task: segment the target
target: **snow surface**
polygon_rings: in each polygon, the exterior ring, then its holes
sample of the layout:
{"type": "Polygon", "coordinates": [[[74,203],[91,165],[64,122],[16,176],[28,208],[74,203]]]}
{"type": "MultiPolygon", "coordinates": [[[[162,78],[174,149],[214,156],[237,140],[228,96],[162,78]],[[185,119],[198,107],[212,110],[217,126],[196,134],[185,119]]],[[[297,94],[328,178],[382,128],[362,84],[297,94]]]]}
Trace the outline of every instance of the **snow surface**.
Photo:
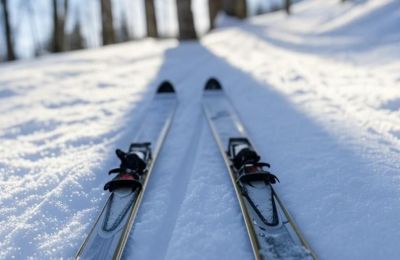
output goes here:
{"type": "Polygon", "coordinates": [[[168,79],[175,84],[180,102],[174,123],[151,178],[125,253],[125,258],[140,259],[252,259],[251,249],[231,182],[201,110],[201,97],[203,85],[210,75],[221,80],[261,153],[281,182],[275,188],[320,259],[397,259],[400,254],[398,225],[400,188],[400,89],[400,17],[398,0],[374,0],[340,4],[335,0],[307,0],[295,5],[290,18],[280,12],[255,18],[243,23],[222,18],[222,27],[204,38],[201,43],[146,40],[103,48],[47,57],[35,61],[19,62],[0,66],[0,246],[0,259],[41,259],[72,258],[109,195],[101,189],[109,177],[106,172],[118,164],[114,151],[116,147],[127,149],[132,136],[138,128],[143,112],[155,89],[162,80],[168,79]]]}

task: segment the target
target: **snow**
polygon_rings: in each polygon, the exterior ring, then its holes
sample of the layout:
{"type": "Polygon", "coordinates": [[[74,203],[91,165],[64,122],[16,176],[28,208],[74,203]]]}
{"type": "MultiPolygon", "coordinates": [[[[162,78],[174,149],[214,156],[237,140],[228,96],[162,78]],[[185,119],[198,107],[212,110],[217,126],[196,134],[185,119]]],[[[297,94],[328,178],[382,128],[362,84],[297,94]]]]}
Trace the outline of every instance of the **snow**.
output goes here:
{"type": "Polygon", "coordinates": [[[101,189],[109,177],[106,173],[118,164],[114,151],[116,147],[127,149],[132,135],[137,131],[146,106],[158,84],[166,78],[175,84],[180,102],[172,127],[150,180],[125,252],[126,258],[145,259],[252,259],[251,249],[231,182],[201,110],[202,86],[211,75],[219,78],[236,107],[263,158],[272,164],[272,170],[282,182],[274,187],[320,259],[397,259],[400,252],[398,227],[400,130],[400,57],[399,2],[395,0],[371,0],[340,4],[335,0],[306,0],[294,5],[292,17],[279,12],[250,19],[244,23],[222,17],[222,27],[204,38],[200,43],[146,40],[69,54],[53,55],[33,61],[18,62],[0,66],[0,176],[0,259],[48,259],[73,257],[109,195],[101,189]]]}

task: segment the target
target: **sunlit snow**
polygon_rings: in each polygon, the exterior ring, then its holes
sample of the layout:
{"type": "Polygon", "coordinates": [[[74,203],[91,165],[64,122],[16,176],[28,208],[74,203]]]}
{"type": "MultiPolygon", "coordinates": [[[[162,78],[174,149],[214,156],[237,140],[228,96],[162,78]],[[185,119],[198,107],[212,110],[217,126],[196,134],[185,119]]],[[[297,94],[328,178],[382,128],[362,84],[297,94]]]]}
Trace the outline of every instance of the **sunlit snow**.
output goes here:
{"type": "Polygon", "coordinates": [[[211,75],[219,78],[253,138],[264,159],[272,164],[272,171],[282,182],[274,186],[319,259],[397,259],[400,254],[398,229],[400,186],[400,28],[400,2],[396,0],[374,0],[340,4],[338,0],[305,0],[295,5],[291,17],[279,12],[249,19],[244,24],[221,16],[219,29],[204,37],[200,43],[192,42],[179,43],[174,40],[144,40],[97,49],[49,56],[33,61],[17,62],[0,66],[0,259],[47,259],[70,258],[75,254],[109,195],[102,188],[109,179],[108,170],[119,165],[114,153],[115,148],[127,149],[145,114],[144,110],[159,83],[167,78],[176,86],[179,104],[172,127],[150,180],[125,252],[128,259],[253,259],[251,249],[235,194],[226,169],[201,110],[202,86],[211,75]]]}

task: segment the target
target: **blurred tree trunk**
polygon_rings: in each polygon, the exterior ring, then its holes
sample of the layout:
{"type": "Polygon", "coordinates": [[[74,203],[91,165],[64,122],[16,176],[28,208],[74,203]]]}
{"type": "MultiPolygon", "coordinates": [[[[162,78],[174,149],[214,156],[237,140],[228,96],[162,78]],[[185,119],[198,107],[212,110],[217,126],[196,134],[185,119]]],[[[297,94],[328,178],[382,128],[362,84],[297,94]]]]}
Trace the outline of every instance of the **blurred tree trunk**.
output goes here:
{"type": "Polygon", "coordinates": [[[210,27],[210,31],[211,30],[215,28],[215,20],[218,14],[218,12],[222,9],[223,5],[222,0],[210,0],[208,1],[209,9],[210,27]]]}
{"type": "Polygon", "coordinates": [[[145,10],[146,16],[147,32],[147,36],[150,37],[158,37],[157,24],[156,16],[155,11],[154,0],[145,0],[145,10]]]}
{"type": "Polygon", "coordinates": [[[127,22],[126,16],[124,12],[122,12],[121,15],[121,22],[119,31],[118,36],[119,39],[117,40],[120,42],[125,42],[131,40],[131,39],[127,22]]]}
{"type": "Polygon", "coordinates": [[[52,45],[52,49],[51,51],[55,52],[59,52],[61,51],[61,47],[59,41],[59,24],[58,9],[58,5],[57,0],[52,0],[53,18],[53,34],[52,45]]]}
{"type": "Polygon", "coordinates": [[[74,26],[74,28],[70,35],[69,36],[69,49],[72,50],[77,50],[82,49],[85,47],[84,40],[82,36],[81,29],[81,23],[79,19],[74,26]]]}
{"type": "Polygon", "coordinates": [[[1,0],[2,7],[3,11],[4,26],[5,34],[7,49],[7,60],[11,61],[16,59],[16,56],[14,50],[13,41],[13,37],[10,23],[10,19],[8,9],[8,1],[6,0],[1,0]]]}
{"type": "Polygon", "coordinates": [[[100,0],[101,2],[101,11],[102,25],[102,29],[103,45],[106,45],[115,43],[115,34],[113,26],[113,25],[112,5],[111,0],[100,0]]]}
{"type": "Polygon", "coordinates": [[[284,7],[287,14],[290,14],[291,0],[285,0],[285,4],[284,7]]]}
{"type": "Polygon", "coordinates": [[[191,0],[176,0],[177,10],[178,15],[179,35],[179,39],[183,40],[190,39],[196,39],[197,37],[194,25],[193,14],[191,8],[191,0]]]}
{"type": "Polygon", "coordinates": [[[68,0],[63,0],[64,5],[63,6],[63,10],[61,10],[60,1],[56,0],[53,0],[53,30],[52,51],[55,52],[61,52],[65,50],[65,26],[68,9],[68,0]]]}
{"type": "Polygon", "coordinates": [[[237,18],[243,19],[247,17],[247,7],[246,0],[225,0],[224,3],[224,9],[227,15],[232,16],[239,17],[237,18]]]}
{"type": "Polygon", "coordinates": [[[237,17],[241,19],[243,19],[247,17],[247,7],[246,0],[237,0],[237,7],[236,5],[237,11],[237,17]]]}

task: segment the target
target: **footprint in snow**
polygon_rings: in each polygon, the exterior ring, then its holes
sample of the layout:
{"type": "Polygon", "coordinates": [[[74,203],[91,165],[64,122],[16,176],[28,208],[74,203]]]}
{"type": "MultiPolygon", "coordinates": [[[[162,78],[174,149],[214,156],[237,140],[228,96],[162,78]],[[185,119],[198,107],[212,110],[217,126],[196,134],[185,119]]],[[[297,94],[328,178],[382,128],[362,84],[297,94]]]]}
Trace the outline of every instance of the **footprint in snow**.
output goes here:
{"type": "Polygon", "coordinates": [[[114,86],[116,85],[104,82],[101,82],[97,84],[97,87],[100,88],[109,88],[114,86]]]}
{"type": "Polygon", "coordinates": [[[392,130],[388,132],[393,135],[395,138],[400,139],[400,130],[392,130]]]}
{"type": "Polygon", "coordinates": [[[397,99],[393,99],[388,101],[383,104],[382,104],[381,108],[395,112],[396,111],[400,111],[400,98],[395,98],[397,99]]]}
{"type": "Polygon", "coordinates": [[[295,82],[302,81],[305,79],[300,75],[294,75],[290,77],[289,80],[290,81],[295,82]]]}
{"type": "Polygon", "coordinates": [[[17,95],[15,92],[9,89],[3,89],[5,90],[0,90],[0,98],[7,98],[17,95]]]}
{"type": "Polygon", "coordinates": [[[59,109],[65,107],[70,107],[82,105],[86,105],[90,103],[90,102],[87,101],[82,99],[73,99],[73,100],[55,101],[51,100],[42,102],[43,106],[49,109],[59,109]]]}
{"type": "Polygon", "coordinates": [[[57,128],[62,123],[59,121],[53,120],[43,121],[34,119],[32,120],[26,121],[15,125],[7,129],[6,128],[5,134],[1,137],[6,138],[15,138],[18,136],[26,135],[30,135],[34,134],[38,132],[50,132],[57,128]]]}

